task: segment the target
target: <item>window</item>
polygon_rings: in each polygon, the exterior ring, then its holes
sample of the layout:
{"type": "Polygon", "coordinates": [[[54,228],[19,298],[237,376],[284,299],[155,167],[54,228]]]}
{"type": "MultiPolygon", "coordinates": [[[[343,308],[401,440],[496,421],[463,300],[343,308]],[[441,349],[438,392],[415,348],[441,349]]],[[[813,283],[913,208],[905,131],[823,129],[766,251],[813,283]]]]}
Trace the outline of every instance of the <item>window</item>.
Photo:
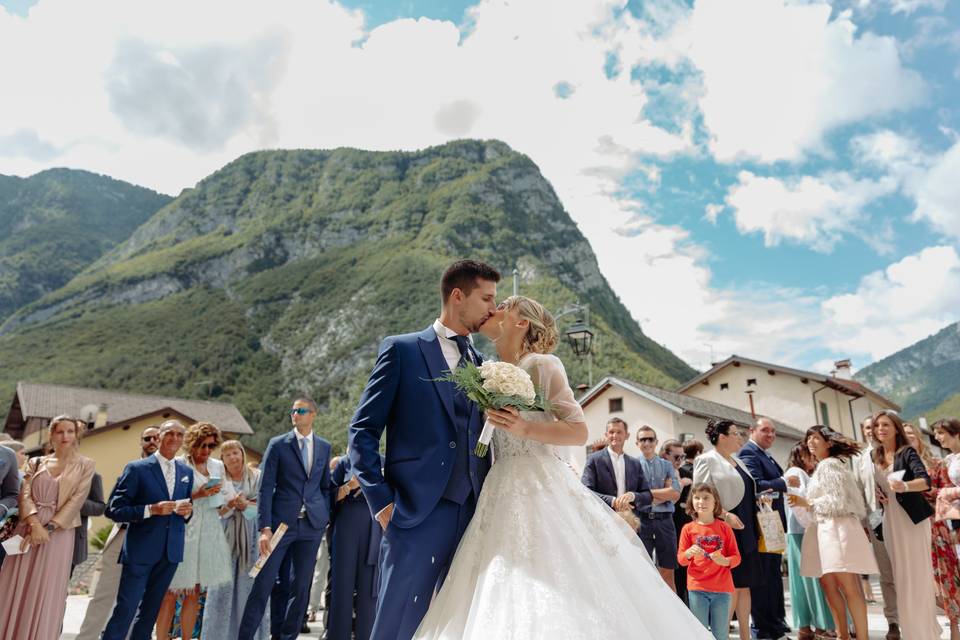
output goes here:
{"type": "Polygon", "coordinates": [[[830,422],[827,403],[820,401],[819,406],[820,404],[821,421],[824,426],[830,427],[830,422]]]}
{"type": "Polygon", "coordinates": [[[723,390],[728,390],[729,388],[729,383],[721,383],[720,385],[720,389],[723,390]]]}
{"type": "Polygon", "coordinates": [[[748,387],[751,386],[756,386],[757,384],[757,379],[755,378],[749,378],[751,379],[747,379],[746,384],[748,387]]]}
{"type": "Polygon", "coordinates": [[[623,398],[609,398],[609,412],[612,413],[623,412],[623,398]]]}

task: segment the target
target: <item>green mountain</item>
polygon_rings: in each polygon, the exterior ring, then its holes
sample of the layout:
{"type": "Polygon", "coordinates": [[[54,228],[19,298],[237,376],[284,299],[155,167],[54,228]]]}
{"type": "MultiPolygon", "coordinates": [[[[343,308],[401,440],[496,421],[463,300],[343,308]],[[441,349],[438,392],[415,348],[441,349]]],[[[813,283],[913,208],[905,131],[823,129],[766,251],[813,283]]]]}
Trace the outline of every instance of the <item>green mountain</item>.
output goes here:
{"type": "Polygon", "coordinates": [[[960,393],[960,323],[955,323],[920,341],[859,371],[854,378],[890,397],[903,406],[903,415],[912,418],[930,411],[952,396],[960,393]]]}
{"type": "MultiPolygon", "coordinates": [[[[346,428],[383,336],[422,329],[432,322],[439,310],[439,278],[446,265],[461,256],[487,260],[507,275],[517,266],[522,276],[519,290],[556,310],[578,300],[590,304],[590,318],[598,346],[593,365],[594,381],[608,372],[669,388],[694,375],[693,369],[643,333],[600,273],[592,250],[532,161],[500,142],[461,141],[417,152],[313,151],[263,151],[243,156],[180,195],[120,244],[60,289],[23,308],[0,327],[0,389],[11,394],[18,379],[105,386],[152,393],[216,398],[235,402],[257,432],[251,444],[262,445],[269,436],[289,428],[285,413],[293,394],[309,393],[322,405],[318,428],[342,450],[346,428]]],[[[572,385],[587,382],[586,365],[563,344],[557,353],[567,364],[572,385]]],[[[512,288],[508,277],[499,288],[504,297],[512,288]]],[[[561,330],[576,317],[562,318],[561,330]]]]}
{"type": "Polygon", "coordinates": [[[0,175],[0,323],[19,308],[61,287],[90,264],[121,242],[172,198],[150,190],[89,172],[65,169],[53,169],[25,178],[0,175]]]}
{"type": "Polygon", "coordinates": [[[936,421],[942,418],[960,418],[960,392],[951,396],[938,406],[924,413],[929,424],[931,425],[936,421]]]}

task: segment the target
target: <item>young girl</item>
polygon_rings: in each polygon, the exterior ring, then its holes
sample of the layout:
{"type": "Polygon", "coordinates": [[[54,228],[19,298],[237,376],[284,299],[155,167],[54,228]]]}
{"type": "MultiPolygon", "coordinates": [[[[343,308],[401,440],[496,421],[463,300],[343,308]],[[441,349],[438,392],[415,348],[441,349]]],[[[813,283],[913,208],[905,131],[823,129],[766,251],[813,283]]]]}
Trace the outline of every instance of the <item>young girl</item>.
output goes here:
{"type": "Polygon", "coordinates": [[[681,565],[687,567],[687,581],[690,609],[700,622],[711,631],[717,640],[727,640],[729,611],[734,587],[731,569],[739,564],[741,559],[732,528],[719,518],[722,513],[719,495],[713,486],[705,483],[699,483],[692,488],[686,507],[687,512],[695,519],[683,527],[679,541],[678,560],[681,565]]]}

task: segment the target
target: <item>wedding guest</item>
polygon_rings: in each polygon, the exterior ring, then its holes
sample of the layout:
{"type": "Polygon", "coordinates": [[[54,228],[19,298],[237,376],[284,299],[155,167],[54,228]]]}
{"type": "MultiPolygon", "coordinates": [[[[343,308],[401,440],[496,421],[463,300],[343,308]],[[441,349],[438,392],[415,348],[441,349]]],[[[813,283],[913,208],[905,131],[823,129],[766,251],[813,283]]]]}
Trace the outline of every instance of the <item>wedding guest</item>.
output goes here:
{"type": "MultiPolygon", "coordinates": [[[[793,625],[797,630],[797,640],[811,640],[824,637],[828,631],[832,632],[835,628],[831,612],[819,582],[816,578],[801,576],[801,551],[806,527],[800,520],[792,507],[787,504],[787,560],[793,625]]],[[[800,441],[791,450],[784,478],[797,477],[800,481],[800,486],[795,489],[798,495],[805,496],[810,480],[810,475],[815,469],[817,461],[805,441],[800,441]]]]}
{"type": "MultiPolygon", "coordinates": [[[[952,640],[960,640],[960,567],[957,552],[958,536],[950,521],[945,519],[934,519],[931,526],[931,533],[933,542],[931,554],[937,601],[948,617],[952,640]]],[[[950,466],[956,456],[952,453],[944,459],[937,458],[931,454],[918,429],[912,425],[905,424],[904,429],[911,446],[920,454],[930,478],[931,490],[923,494],[935,511],[939,495],[954,486],[950,476],[950,466]]],[[[951,439],[950,433],[951,423],[948,419],[934,423],[934,433],[943,448],[953,451],[949,445],[955,442],[960,443],[960,438],[951,439]]],[[[953,421],[958,436],[960,436],[960,421],[953,421]]]]}
{"type": "Polygon", "coordinates": [[[157,619],[157,640],[166,640],[169,636],[178,598],[182,597],[180,628],[184,639],[191,638],[198,618],[200,593],[207,589],[228,584],[233,576],[232,568],[233,564],[220,518],[219,508],[225,504],[224,477],[224,463],[210,456],[223,440],[220,430],[210,422],[198,422],[187,429],[184,438],[185,462],[193,473],[192,507],[192,516],[186,524],[183,557],[170,582],[157,619]]]}
{"type": "MultiPolygon", "coordinates": [[[[247,575],[259,557],[257,522],[257,496],[260,472],[247,467],[243,445],[234,439],[221,444],[221,459],[225,473],[223,478],[226,501],[219,509],[231,558],[232,579],[225,584],[208,588],[204,609],[202,627],[204,640],[232,640],[237,637],[245,604],[254,580],[247,575]]],[[[269,636],[269,622],[266,615],[254,637],[258,640],[266,640],[269,636]]]]}
{"type": "Polygon", "coordinates": [[[178,420],[167,420],[159,426],[159,447],[153,455],[126,465],[109,498],[106,516],[116,522],[129,524],[119,560],[123,566],[115,605],[101,637],[105,640],[149,640],[164,596],[179,563],[183,561],[185,520],[192,512],[191,496],[193,487],[193,472],[185,463],[174,457],[183,444],[185,429],[178,420]]]}
{"type": "Polygon", "coordinates": [[[104,499],[102,479],[99,473],[94,472],[89,492],[80,510],[81,521],[80,526],[75,528],[75,540],[71,568],[71,577],[77,565],[86,561],[88,557],[88,523],[90,517],[103,515],[106,505],[104,499]]]}
{"type": "Polygon", "coordinates": [[[636,443],[643,455],[639,458],[641,467],[654,501],[651,505],[639,508],[640,522],[640,538],[651,557],[655,559],[661,576],[671,590],[675,590],[674,571],[678,565],[677,558],[677,537],[673,522],[674,503],[680,496],[680,482],[673,465],[656,454],[657,437],[654,429],[646,424],[637,429],[636,443]]]}
{"type": "MultiPolygon", "coordinates": [[[[779,514],[782,525],[786,531],[786,520],[783,497],[787,487],[782,468],[769,452],[776,439],[776,429],[771,419],[760,417],[750,428],[750,439],[741,449],[738,456],[748,469],[755,480],[759,492],[772,492],[773,496],[772,509],[779,514]]],[[[760,559],[763,584],[752,588],[751,595],[751,613],[758,640],[775,640],[787,634],[791,630],[785,621],[785,605],[781,573],[782,553],[760,553],[760,559]]]]}
{"type": "MultiPolygon", "coordinates": [[[[106,625],[116,600],[123,565],[119,562],[120,554],[126,535],[128,523],[116,523],[112,528],[102,549],[97,565],[99,574],[92,598],[88,603],[82,624],[74,640],[97,640],[106,625]]],[[[140,435],[140,460],[152,455],[157,451],[159,443],[159,429],[155,426],[149,426],[140,435]]]]}
{"type": "Polygon", "coordinates": [[[882,540],[882,507],[877,498],[875,466],[872,457],[874,444],[873,433],[873,416],[867,416],[860,424],[863,438],[866,448],[852,458],[853,473],[866,505],[866,514],[862,523],[867,532],[879,570],[879,580],[883,602],[883,612],[888,624],[886,640],[901,640],[897,607],[897,594],[893,576],[893,571],[889,556],[882,540]]]}
{"type": "Polygon", "coordinates": [[[48,439],[52,447],[52,454],[28,461],[25,476],[19,492],[19,507],[20,522],[15,533],[23,536],[22,549],[28,552],[6,558],[0,571],[0,636],[4,640],[52,640],[59,637],[65,610],[75,527],[80,525],[80,510],[89,492],[95,466],[92,460],[79,454],[78,447],[81,434],[78,421],[62,414],[52,419],[47,429],[48,439]]]}
{"type": "Polygon", "coordinates": [[[892,564],[894,579],[897,586],[898,610],[901,631],[908,640],[931,640],[941,637],[936,615],[935,589],[930,556],[932,545],[931,517],[933,510],[921,493],[930,489],[929,476],[917,451],[910,446],[900,417],[894,411],[881,411],[873,417],[875,448],[872,454],[876,469],[875,474],[880,493],[879,500],[884,507],[883,524],[883,540],[892,564]]]}
{"type": "Polygon", "coordinates": [[[818,425],[806,430],[805,443],[818,462],[806,490],[806,496],[789,495],[789,504],[797,510],[804,509],[808,510],[801,555],[801,575],[819,580],[841,639],[850,639],[850,632],[847,622],[847,610],[853,621],[857,638],[868,638],[866,604],[859,584],[860,574],[877,572],[877,567],[866,535],[860,523],[865,514],[864,505],[853,477],[846,464],[847,460],[859,451],[860,445],[827,427],[818,425]]]}
{"type": "Polygon", "coordinates": [[[693,486],[685,509],[694,519],[683,527],[679,540],[678,557],[679,564],[687,567],[688,587],[691,611],[704,626],[709,629],[717,640],[727,640],[731,599],[735,589],[731,569],[739,564],[741,560],[733,531],[729,525],[720,518],[723,511],[717,491],[711,484],[702,483],[693,486]]]}
{"type": "MultiPolygon", "coordinates": [[[[10,515],[10,511],[17,508],[20,485],[20,475],[17,455],[12,449],[0,443],[0,522],[4,521],[10,515]]],[[[5,551],[0,546],[0,565],[1,567],[5,556],[5,551]]]]}
{"type": "Polygon", "coordinates": [[[738,549],[741,555],[741,563],[731,571],[735,589],[730,610],[737,615],[740,640],[751,640],[749,623],[751,611],[750,587],[761,586],[763,580],[758,548],[759,532],[757,526],[757,485],[746,467],[735,455],[743,445],[744,439],[736,425],[728,420],[710,420],[705,430],[708,440],[715,449],[698,456],[694,462],[694,484],[706,483],[714,487],[718,492],[723,510],[722,518],[734,529],[738,549]]]}
{"type": "Polygon", "coordinates": [[[304,620],[317,553],[331,510],[330,471],[328,465],[331,448],[329,442],[313,434],[313,423],[317,409],[316,404],[309,398],[297,398],[289,414],[294,430],[270,440],[261,463],[260,489],[258,495],[258,524],[260,531],[258,542],[261,553],[270,555],[254,582],[243,613],[238,640],[250,640],[259,626],[270,595],[285,559],[289,558],[289,578],[290,590],[281,627],[283,637],[295,637],[304,620]],[[270,546],[274,530],[281,522],[289,528],[275,549],[270,546]]]}
{"type": "Polygon", "coordinates": [[[353,474],[349,455],[344,455],[330,477],[336,493],[332,530],[332,550],[331,597],[326,635],[327,640],[368,640],[373,626],[376,608],[379,578],[378,565],[382,528],[372,515],[360,488],[359,481],[353,474]]]}
{"type": "Polygon", "coordinates": [[[20,480],[22,481],[27,460],[27,456],[25,451],[26,447],[23,442],[15,440],[5,440],[0,442],[0,446],[3,446],[13,451],[16,458],[16,466],[20,480]]]}
{"type": "MultiPolygon", "coordinates": [[[[676,502],[673,514],[674,526],[678,539],[684,525],[692,520],[685,507],[687,503],[692,482],[692,461],[703,449],[702,444],[694,440],[682,444],[677,440],[668,440],[661,448],[661,456],[672,463],[678,475],[681,488],[680,496],[676,502]],[[694,454],[688,459],[688,449],[694,454]],[[699,446],[699,450],[689,445],[692,444],[699,446]]],[[[689,606],[687,591],[687,569],[682,563],[675,569],[674,584],[677,595],[689,606]]]]}
{"type": "Polygon", "coordinates": [[[638,459],[624,453],[624,445],[629,435],[629,428],[626,422],[618,417],[613,417],[608,420],[605,435],[606,446],[588,456],[584,468],[581,480],[584,485],[598,496],[615,511],[631,511],[639,518],[643,507],[653,504],[653,497],[638,459]]]}

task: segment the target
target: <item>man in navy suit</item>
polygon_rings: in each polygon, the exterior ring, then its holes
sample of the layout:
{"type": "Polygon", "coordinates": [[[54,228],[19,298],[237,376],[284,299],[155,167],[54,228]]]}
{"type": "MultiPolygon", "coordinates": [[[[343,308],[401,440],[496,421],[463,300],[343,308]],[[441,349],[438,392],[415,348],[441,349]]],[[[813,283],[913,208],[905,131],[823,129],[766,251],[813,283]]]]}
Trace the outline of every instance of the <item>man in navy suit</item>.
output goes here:
{"type": "Polygon", "coordinates": [[[127,464],[113,490],[105,513],[108,518],[128,525],[119,561],[123,566],[115,607],[101,637],[105,640],[149,640],[167,587],[183,557],[185,522],[192,512],[193,471],[185,464],[173,459],[183,443],[185,427],[174,419],[160,424],[160,446],[154,455],[127,464]]]}
{"type": "Polygon", "coordinates": [[[478,495],[490,465],[489,455],[481,458],[473,454],[483,424],[477,406],[448,382],[435,381],[447,372],[470,361],[478,365],[481,360],[469,338],[495,311],[496,286],[501,274],[481,261],[465,260],[452,264],[443,275],[440,286],[442,307],[439,319],[420,333],[389,337],[382,342],[377,359],[349,429],[349,458],[371,512],[385,530],[381,546],[381,581],[372,637],[379,640],[412,638],[474,512],[478,495]],[[388,431],[383,471],[378,452],[382,431],[388,431]]]}
{"type": "Polygon", "coordinates": [[[377,602],[379,553],[382,535],[380,524],[373,518],[347,455],[339,459],[332,473],[332,481],[337,490],[332,530],[331,575],[331,596],[328,608],[328,625],[326,629],[326,640],[368,640],[372,630],[377,602]]]}
{"type": "Polygon", "coordinates": [[[617,416],[608,420],[606,435],[607,447],[588,456],[582,476],[582,483],[597,495],[612,508],[616,510],[632,509],[639,517],[641,508],[652,504],[653,498],[639,460],[624,453],[624,444],[629,436],[628,424],[617,416]]]}
{"type": "Polygon", "coordinates": [[[313,434],[312,426],[318,408],[310,398],[299,398],[294,402],[290,413],[293,430],[270,440],[262,460],[258,506],[259,545],[261,554],[270,556],[255,580],[245,606],[238,636],[239,640],[251,640],[256,634],[272,591],[281,598],[288,592],[279,636],[285,640],[296,638],[300,632],[308,603],[317,552],[329,519],[331,504],[331,491],[329,463],[331,448],[329,442],[313,434]],[[289,527],[275,549],[270,549],[270,540],[281,522],[289,527]],[[274,592],[274,584],[284,564],[290,567],[289,575],[281,576],[281,588],[274,592]]]}
{"type": "MultiPolygon", "coordinates": [[[[767,451],[773,446],[776,436],[776,430],[771,420],[761,417],[756,420],[750,431],[750,438],[740,450],[738,456],[755,480],[758,493],[769,491],[774,493],[773,509],[779,513],[785,531],[786,523],[783,497],[787,487],[782,468],[767,451]]],[[[779,639],[791,630],[785,621],[785,607],[781,569],[782,554],[774,553],[760,553],[763,577],[763,587],[751,588],[751,615],[757,639],[779,639]]],[[[799,478],[790,479],[799,485],[799,478]]]]}

